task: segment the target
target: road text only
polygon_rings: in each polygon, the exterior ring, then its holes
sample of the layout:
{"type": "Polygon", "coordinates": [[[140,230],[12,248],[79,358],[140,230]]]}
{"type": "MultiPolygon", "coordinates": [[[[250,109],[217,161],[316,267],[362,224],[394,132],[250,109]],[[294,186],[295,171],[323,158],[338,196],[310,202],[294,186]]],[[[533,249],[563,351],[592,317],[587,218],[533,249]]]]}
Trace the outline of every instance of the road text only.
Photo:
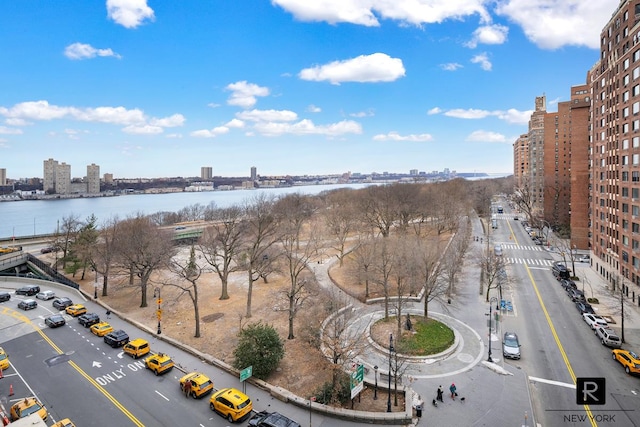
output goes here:
{"type": "MultiPolygon", "coordinates": [[[[114,382],[127,376],[124,369],[119,369],[111,372],[111,373],[96,377],[95,376],[95,381],[102,386],[104,386],[112,382],[114,382]]],[[[144,362],[138,361],[125,365],[132,372],[134,372],[145,369],[145,363],[144,362]]]]}

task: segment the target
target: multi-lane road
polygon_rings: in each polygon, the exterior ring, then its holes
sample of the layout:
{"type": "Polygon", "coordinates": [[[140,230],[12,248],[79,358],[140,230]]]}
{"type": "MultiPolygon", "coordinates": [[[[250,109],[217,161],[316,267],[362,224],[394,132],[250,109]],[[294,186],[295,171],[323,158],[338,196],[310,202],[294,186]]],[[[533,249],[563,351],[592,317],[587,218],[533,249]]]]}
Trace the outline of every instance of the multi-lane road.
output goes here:
{"type": "MultiPolygon", "coordinates": [[[[611,350],[603,346],[583,319],[581,314],[551,273],[550,266],[555,262],[554,255],[539,246],[533,245],[530,238],[518,221],[511,220],[505,215],[500,227],[492,233],[491,244],[501,243],[507,261],[510,279],[507,294],[513,302],[515,316],[504,319],[502,330],[514,330],[518,332],[521,345],[522,359],[511,363],[520,367],[528,374],[529,388],[537,422],[544,426],[571,425],[640,426],[640,407],[637,395],[640,391],[640,383],[638,378],[627,375],[618,363],[612,360],[611,350]],[[606,403],[602,405],[577,405],[576,400],[576,379],[585,377],[605,378],[606,384],[606,403]]],[[[588,264],[578,264],[577,269],[589,269],[588,264]]],[[[639,333],[638,329],[627,329],[629,334],[639,333]]],[[[584,278],[588,276],[585,270],[578,274],[584,278]]],[[[596,281],[595,273],[589,272],[596,281]]]]}

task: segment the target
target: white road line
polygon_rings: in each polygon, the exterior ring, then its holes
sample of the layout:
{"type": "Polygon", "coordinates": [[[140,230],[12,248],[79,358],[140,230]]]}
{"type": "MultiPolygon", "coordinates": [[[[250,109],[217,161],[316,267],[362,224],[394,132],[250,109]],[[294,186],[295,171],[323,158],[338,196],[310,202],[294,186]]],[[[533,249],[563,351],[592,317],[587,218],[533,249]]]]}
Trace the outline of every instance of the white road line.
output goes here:
{"type": "Polygon", "coordinates": [[[567,383],[551,380],[535,377],[529,376],[529,380],[531,381],[544,383],[565,387],[567,388],[576,389],[576,385],[575,384],[567,383]]]}
{"type": "Polygon", "coordinates": [[[169,401],[169,399],[158,391],[156,390],[155,389],[155,393],[162,397],[163,398],[167,401],[169,401]]]}

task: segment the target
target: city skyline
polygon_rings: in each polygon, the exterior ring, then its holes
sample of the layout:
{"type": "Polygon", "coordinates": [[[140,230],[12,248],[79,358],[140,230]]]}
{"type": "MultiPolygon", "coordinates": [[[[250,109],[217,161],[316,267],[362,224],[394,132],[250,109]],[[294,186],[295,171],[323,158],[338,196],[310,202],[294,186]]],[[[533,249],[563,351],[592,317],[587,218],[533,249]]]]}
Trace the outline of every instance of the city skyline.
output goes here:
{"type": "Polygon", "coordinates": [[[143,0],[112,0],[77,4],[67,9],[43,2],[37,9],[21,1],[0,4],[0,35],[4,36],[5,78],[0,84],[0,166],[11,180],[42,175],[41,158],[57,158],[73,165],[100,164],[104,171],[123,178],[151,176],[197,176],[202,164],[212,167],[214,176],[245,176],[252,165],[264,175],[317,175],[381,171],[400,172],[450,169],[461,172],[512,173],[512,144],[526,129],[537,96],[547,95],[549,112],[555,110],[557,102],[569,100],[571,86],[584,83],[587,72],[599,58],[600,31],[620,2],[508,0],[498,4],[485,0],[395,2],[339,0],[324,1],[322,8],[303,0],[254,1],[249,8],[243,2],[154,2],[143,0]]]}

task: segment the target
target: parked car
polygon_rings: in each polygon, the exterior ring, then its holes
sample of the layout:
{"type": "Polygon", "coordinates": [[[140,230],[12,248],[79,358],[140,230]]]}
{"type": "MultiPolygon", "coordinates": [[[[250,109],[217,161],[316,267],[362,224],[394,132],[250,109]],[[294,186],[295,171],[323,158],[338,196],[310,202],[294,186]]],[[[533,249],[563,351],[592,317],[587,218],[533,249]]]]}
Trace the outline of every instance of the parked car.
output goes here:
{"type": "Polygon", "coordinates": [[[595,313],[592,306],[588,303],[584,301],[577,301],[576,304],[577,309],[579,310],[581,314],[595,313]]]}
{"type": "Polygon", "coordinates": [[[560,283],[564,290],[568,292],[569,292],[574,289],[577,289],[577,286],[574,281],[573,281],[569,279],[560,279],[560,283]]]}
{"type": "Polygon", "coordinates": [[[124,353],[128,354],[135,359],[147,355],[150,351],[150,347],[148,341],[143,339],[139,338],[131,341],[124,345],[123,349],[124,353]]]}
{"type": "Polygon", "coordinates": [[[105,335],[103,339],[106,344],[114,348],[120,347],[124,345],[129,342],[129,337],[127,333],[123,330],[115,330],[105,335]]]}
{"type": "Polygon", "coordinates": [[[36,285],[28,285],[18,289],[15,291],[16,295],[34,296],[35,295],[40,292],[40,287],[36,285]]]}
{"type": "Polygon", "coordinates": [[[49,290],[45,290],[36,294],[36,298],[38,299],[45,300],[50,300],[55,298],[55,294],[54,292],[49,290]]]}
{"type": "Polygon", "coordinates": [[[592,313],[584,313],[583,318],[588,325],[589,325],[591,329],[595,329],[596,327],[601,326],[605,328],[608,328],[608,324],[606,320],[600,316],[592,313]]]}
{"type": "Polygon", "coordinates": [[[197,372],[192,372],[180,378],[179,383],[181,389],[184,393],[186,384],[189,383],[190,395],[195,399],[203,396],[207,394],[213,390],[213,382],[205,375],[201,373],[197,372]]]}
{"type": "Polygon", "coordinates": [[[62,326],[64,326],[66,322],[63,316],[59,314],[54,314],[45,318],[45,324],[51,328],[56,328],[62,326]]]}
{"type": "Polygon", "coordinates": [[[612,352],[612,358],[620,363],[624,367],[626,374],[640,374],[640,358],[635,352],[626,350],[618,349],[614,349],[612,352]]]}
{"type": "Polygon", "coordinates": [[[606,346],[610,347],[621,348],[621,341],[620,337],[616,333],[616,332],[611,329],[605,328],[600,326],[595,328],[595,333],[600,339],[602,344],[606,346]]]}
{"type": "Polygon", "coordinates": [[[21,418],[24,418],[36,412],[42,419],[42,420],[46,421],[48,417],[48,413],[43,404],[33,397],[22,399],[16,403],[12,406],[10,412],[12,421],[16,421],[21,418]]]}
{"type": "Polygon", "coordinates": [[[568,291],[568,294],[570,298],[574,303],[577,302],[584,302],[586,301],[584,293],[581,290],[577,289],[572,289],[568,291]]]}
{"type": "Polygon", "coordinates": [[[59,310],[64,310],[68,307],[72,305],[73,305],[73,303],[71,299],[67,297],[61,297],[56,299],[55,299],[52,304],[54,308],[58,309],[59,310]]]}
{"type": "Polygon", "coordinates": [[[0,348],[0,368],[1,370],[5,370],[9,368],[10,364],[9,362],[9,358],[5,351],[1,346],[0,348]]]}
{"type": "Polygon", "coordinates": [[[29,310],[37,308],[37,303],[35,300],[31,299],[25,299],[27,300],[20,301],[18,304],[18,308],[22,309],[23,310],[29,310]]]}
{"type": "Polygon", "coordinates": [[[590,255],[586,254],[588,255],[582,255],[577,258],[577,261],[580,262],[584,262],[589,263],[591,261],[590,256],[590,255]]]}
{"type": "Polygon", "coordinates": [[[229,423],[237,422],[241,421],[250,415],[252,410],[252,401],[247,395],[234,388],[225,388],[216,392],[211,396],[209,405],[211,410],[218,413],[229,421],[229,423]]]}
{"type": "Polygon", "coordinates": [[[503,356],[506,358],[517,359],[521,358],[520,346],[517,334],[513,332],[505,332],[503,342],[503,356]]]}
{"type": "Polygon", "coordinates": [[[570,279],[570,271],[564,264],[560,263],[555,263],[552,268],[552,271],[554,275],[558,280],[563,279],[570,279]]]}
{"type": "Polygon", "coordinates": [[[503,254],[502,246],[498,244],[494,246],[494,252],[496,256],[502,256],[503,254]]]}
{"type": "Polygon", "coordinates": [[[300,424],[277,412],[272,412],[262,411],[257,413],[249,420],[248,424],[249,426],[268,427],[300,427],[300,424]]]}
{"type": "Polygon", "coordinates": [[[0,292],[0,302],[3,302],[8,301],[11,299],[11,295],[7,292],[0,292]]]}
{"type": "Polygon", "coordinates": [[[80,325],[84,326],[86,328],[91,327],[91,326],[100,322],[100,318],[99,317],[96,313],[86,313],[78,317],[78,321],[80,325]]]}
{"type": "Polygon", "coordinates": [[[162,353],[158,353],[153,355],[146,358],[145,363],[146,368],[152,370],[156,376],[162,373],[167,372],[174,367],[174,363],[171,358],[166,354],[162,353]]]}

